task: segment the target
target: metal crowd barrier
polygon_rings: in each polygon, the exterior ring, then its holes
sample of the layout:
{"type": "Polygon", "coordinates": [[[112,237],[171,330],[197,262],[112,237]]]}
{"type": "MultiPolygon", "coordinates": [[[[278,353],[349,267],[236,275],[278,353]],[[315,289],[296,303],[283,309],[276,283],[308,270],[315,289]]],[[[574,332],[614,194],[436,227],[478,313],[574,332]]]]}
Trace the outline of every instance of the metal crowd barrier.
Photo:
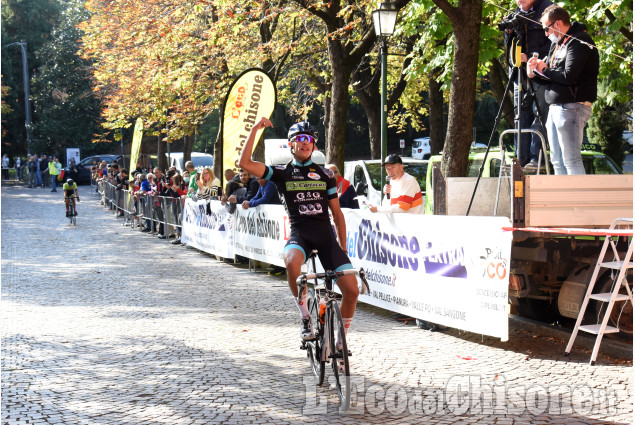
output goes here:
{"type": "Polygon", "coordinates": [[[149,226],[151,234],[162,234],[167,242],[171,236],[180,237],[182,225],[183,201],[179,198],[167,197],[148,194],[136,197],[130,190],[117,190],[115,185],[107,182],[99,181],[96,186],[102,198],[103,205],[112,210],[114,214],[123,218],[123,225],[130,226],[134,229],[149,226]]]}

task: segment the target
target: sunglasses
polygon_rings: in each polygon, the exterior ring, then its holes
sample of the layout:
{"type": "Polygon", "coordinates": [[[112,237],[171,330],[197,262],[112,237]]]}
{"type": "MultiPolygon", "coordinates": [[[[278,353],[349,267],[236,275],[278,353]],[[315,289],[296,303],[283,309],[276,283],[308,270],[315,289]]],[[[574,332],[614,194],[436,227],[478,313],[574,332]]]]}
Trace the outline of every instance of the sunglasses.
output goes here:
{"type": "Polygon", "coordinates": [[[296,142],[304,143],[306,144],[315,142],[315,138],[313,136],[305,134],[302,134],[294,136],[293,140],[296,142]]]}
{"type": "Polygon", "coordinates": [[[549,31],[550,27],[554,25],[556,21],[553,22],[547,26],[543,26],[543,30],[546,34],[549,31]]]}

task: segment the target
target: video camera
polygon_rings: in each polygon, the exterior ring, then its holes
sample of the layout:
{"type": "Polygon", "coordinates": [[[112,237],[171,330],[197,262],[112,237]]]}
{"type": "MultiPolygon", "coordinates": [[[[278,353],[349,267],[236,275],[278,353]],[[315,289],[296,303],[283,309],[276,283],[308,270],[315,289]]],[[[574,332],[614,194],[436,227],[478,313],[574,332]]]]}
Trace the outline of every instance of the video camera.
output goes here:
{"type": "Polygon", "coordinates": [[[526,12],[522,11],[512,13],[505,17],[503,21],[497,24],[500,31],[512,30],[519,31],[525,30],[522,24],[522,20],[534,20],[536,16],[537,12],[533,11],[526,12]]]}

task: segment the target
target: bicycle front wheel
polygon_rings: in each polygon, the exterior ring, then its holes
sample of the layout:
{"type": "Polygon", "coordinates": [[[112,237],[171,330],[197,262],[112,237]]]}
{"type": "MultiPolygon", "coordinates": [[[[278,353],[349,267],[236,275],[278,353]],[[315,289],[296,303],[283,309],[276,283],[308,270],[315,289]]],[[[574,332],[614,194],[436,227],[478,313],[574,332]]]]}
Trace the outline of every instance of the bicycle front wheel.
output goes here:
{"type": "Polygon", "coordinates": [[[337,302],[333,301],[331,305],[332,311],[328,318],[330,322],[329,331],[329,348],[332,368],[335,380],[335,383],[341,403],[341,409],[344,410],[348,409],[350,404],[350,379],[349,356],[344,326],[340,310],[337,302]],[[336,346],[339,340],[340,347],[336,346]]]}
{"type": "Polygon", "coordinates": [[[322,360],[322,353],[324,337],[323,326],[319,320],[319,300],[316,296],[314,289],[307,289],[307,306],[311,316],[311,320],[314,327],[315,339],[307,342],[307,356],[311,364],[312,370],[316,380],[317,385],[322,385],[324,381],[325,371],[325,361],[322,360]]]}

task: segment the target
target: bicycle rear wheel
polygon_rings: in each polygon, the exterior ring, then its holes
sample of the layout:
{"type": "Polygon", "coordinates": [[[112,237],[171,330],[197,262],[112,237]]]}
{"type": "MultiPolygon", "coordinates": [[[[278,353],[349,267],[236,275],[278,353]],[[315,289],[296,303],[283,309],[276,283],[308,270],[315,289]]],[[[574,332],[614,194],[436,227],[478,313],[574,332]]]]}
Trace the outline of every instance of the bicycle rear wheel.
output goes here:
{"type": "Polygon", "coordinates": [[[307,306],[311,316],[311,320],[314,327],[315,339],[307,342],[307,356],[310,361],[313,373],[316,379],[317,385],[322,385],[324,381],[325,371],[325,361],[322,361],[322,350],[324,338],[323,326],[319,321],[319,300],[316,296],[314,289],[307,289],[307,306]]]}
{"type": "Polygon", "coordinates": [[[341,402],[342,411],[348,409],[350,404],[350,373],[348,351],[345,335],[345,331],[341,314],[337,302],[333,301],[331,305],[332,309],[328,319],[330,320],[329,333],[329,348],[332,368],[335,379],[336,388],[341,402]],[[341,351],[336,346],[336,342],[338,338],[341,343],[341,351]]]}

